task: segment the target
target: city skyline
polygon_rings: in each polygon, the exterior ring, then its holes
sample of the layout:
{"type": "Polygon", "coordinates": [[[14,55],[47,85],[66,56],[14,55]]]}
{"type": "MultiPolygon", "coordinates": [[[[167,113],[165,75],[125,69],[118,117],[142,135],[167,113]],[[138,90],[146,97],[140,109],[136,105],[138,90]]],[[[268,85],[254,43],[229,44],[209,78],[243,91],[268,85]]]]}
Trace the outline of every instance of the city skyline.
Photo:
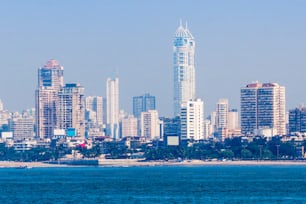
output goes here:
{"type": "Polygon", "coordinates": [[[1,8],[1,18],[6,29],[0,36],[4,40],[0,52],[3,57],[2,70],[3,75],[13,77],[4,77],[0,85],[0,96],[7,110],[18,111],[35,106],[33,92],[36,86],[36,71],[50,58],[58,59],[65,68],[65,79],[67,83],[78,82],[85,87],[87,96],[94,95],[105,96],[105,80],[118,70],[121,85],[120,90],[121,96],[120,107],[130,113],[132,112],[132,97],[147,92],[156,96],[157,108],[161,116],[172,116],[172,50],[172,40],[180,18],[188,21],[188,25],[197,42],[196,59],[197,97],[204,100],[206,116],[213,110],[219,98],[229,98],[230,108],[239,108],[239,89],[246,84],[256,80],[264,82],[276,82],[286,87],[286,111],[306,101],[300,82],[304,73],[306,49],[306,30],[304,25],[306,2],[296,1],[294,5],[287,1],[251,1],[247,3],[235,1],[229,2],[193,2],[189,4],[173,4],[173,2],[145,3],[134,1],[127,3],[100,2],[96,1],[88,3],[73,2],[74,9],[69,8],[72,2],[51,2],[39,3],[30,1],[25,3],[6,2],[1,8]],[[51,8],[59,11],[56,16],[43,15],[51,8]],[[70,16],[77,16],[76,20],[70,16]],[[22,85],[23,89],[18,88],[22,85]]]}

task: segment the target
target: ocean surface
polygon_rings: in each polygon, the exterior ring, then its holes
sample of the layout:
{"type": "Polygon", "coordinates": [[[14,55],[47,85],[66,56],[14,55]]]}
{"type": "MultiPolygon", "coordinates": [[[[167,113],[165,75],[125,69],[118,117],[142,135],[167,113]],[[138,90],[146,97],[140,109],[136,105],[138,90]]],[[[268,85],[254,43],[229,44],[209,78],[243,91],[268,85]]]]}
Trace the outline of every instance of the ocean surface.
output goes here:
{"type": "Polygon", "coordinates": [[[0,169],[0,203],[92,203],[211,203],[304,203],[306,204],[306,166],[215,166],[187,167],[164,166],[160,167],[108,167],[48,168],[16,169],[13,168],[0,169]]]}

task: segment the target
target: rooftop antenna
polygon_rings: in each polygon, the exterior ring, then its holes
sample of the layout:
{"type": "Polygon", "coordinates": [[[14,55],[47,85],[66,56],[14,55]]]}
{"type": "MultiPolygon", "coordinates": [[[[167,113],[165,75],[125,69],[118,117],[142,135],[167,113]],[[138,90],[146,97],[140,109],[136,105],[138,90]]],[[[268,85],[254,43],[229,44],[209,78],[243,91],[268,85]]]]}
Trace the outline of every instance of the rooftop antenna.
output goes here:
{"type": "Polygon", "coordinates": [[[187,20],[185,24],[185,29],[188,30],[188,25],[187,20]]]}

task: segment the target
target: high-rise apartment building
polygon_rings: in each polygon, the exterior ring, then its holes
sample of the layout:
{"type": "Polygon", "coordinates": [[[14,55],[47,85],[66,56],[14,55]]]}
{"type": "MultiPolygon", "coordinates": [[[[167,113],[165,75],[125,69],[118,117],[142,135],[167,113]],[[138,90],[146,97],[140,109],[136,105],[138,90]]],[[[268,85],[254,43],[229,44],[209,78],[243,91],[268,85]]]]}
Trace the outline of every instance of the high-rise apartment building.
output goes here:
{"type": "Polygon", "coordinates": [[[282,135],[286,134],[286,128],[285,95],[285,87],[280,86],[276,83],[266,83],[262,84],[257,82],[258,83],[249,84],[245,87],[241,88],[241,126],[241,130],[242,134],[254,134],[254,131],[258,129],[273,129],[273,135],[282,135]]]}
{"type": "Polygon", "coordinates": [[[138,125],[137,118],[132,115],[128,115],[128,116],[122,119],[121,122],[121,133],[122,137],[131,136],[131,137],[138,136],[137,132],[138,130],[138,125]]]}
{"type": "Polygon", "coordinates": [[[289,133],[297,132],[304,133],[306,132],[306,108],[304,107],[300,107],[290,110],[289,111],[289,133]]]}
{"type": "Polygon", "coordinates": [[[202,100],[200,99],[196,99],[198,100],[193,100],[187,101],[182,103],[180,115],[181,119],[181,139],[184,140],[188,139],[195,140],[199,140],[204,139],[204,105],[202,100]]]}
{"type": "Polygon", "coordinates": [[[114,79],[108,78],[106,83],[106,87],[107,113],[107,123],[106,134],[116,140],[120,139],[119,138],[119,79],[117,78],[114,79]]]}
{"type": "Polygon", "coordinates": [[[254,84],[249,84],[242,88],[241,87],[240,94],[240,98],[241,124],[241,130],[242,134],[254,134],[254,131],[258,128],[257,109],[257,90],[263,85],[259,83],[252,83],[254,84]]]}
{"type": "Polygon", "coordinates": [[[59,106],[58,123],[58,127],[67,131],[70,129],[70,130],[74,130],[75,134],[73,135],[67,135],[70,136],[74,136],[84,138],[85,136],[85,101],[84,88],[78,84],[74,83],[72,84],[67,84],[63,87],[60,90],[58,94],[59,96],[59,106]]]}
{"type": "Polygon", "coordinates": [[[181,23],[176,31],[175,36],[173,42],[173,61],[174,67],[173,71],[174,79],[174,116],[178,116],[180,113],[181,103],[191,100],[194,100],[196,96],[195,77],[195,62],[194,58],[195,54],[195,42],[194,38],[191,33],[187,27],[183,27],[182,23],[181,23]]]}
{"type": "Polygon", "coordinates": [[[216,107],[216,116],[217,128],[228,128],[228,114],[229,110],[228,99],[220,99],[217,104],[216,107]]]}
{"type": "Polygon", "coordinates": [[[149,110],[146,112],[142,112],[141,115],[141,136],[145,137],[145,138],[150,140],[161,137],[161,122],[159,119],[157,110],[149,110]]]}
{"type": "Polygon", "coordinates": [[[100,96],[89,96],[85,98],[85,103],[86,111],[88,112],[87,116],[93,116],[86,119],[89,120],[93,122],[95,124],[99,126],[102,126],[103,124],[103,98],[100,96]]]}
{"type": "Polygon", "coordinates": [[[180,122],[181,122],[179,117],[177,116],[173,118],[169,118],[163,117],[161,119],[163,123],[163,135],[164,139],[168,136],[178,136],[180,138],[181,133],[179,132],[181,131],[180,122]]]}
{"type": "Polygon", "coordinates": [[[149,110],[154,110],[156,109],[155,96],[153,96],[148,93],[145,94],[141,96],[134,96],[133,99],[133,115],[137,118],[139,118],[141,114],[141,112],[147,112],[149,110]]]}
{"type": "Polygon", "coordinates": [[[238,130],[240,129],[239,124],[239,117],[238,110],[236,109],[231,109],[230,111],[229,109],[228,116],[228,129],[231,130],[238,130]]]}
{"type": "Polygon", "coordinates": [[[54,133],[54,129],[57,128],[58,103],[58,92],[64,84],[64,79],[63,75],[64,69],[56,60],[53,59],[48,61],[44,66],[38,69],[38,86],[36,92],[36,100],[35,104],[36,108],[36,136],[40,138],[52,138],[54,133]]]}
{"type": "Polygon", "coordinates": [[[16,117],[9,120],[9,128],[13,133],[13,137],[14,141],[17,141],[30,140],[34,139],[34,118],[30,116],[25,117],[21,116],[20,117],[16,117]]]}

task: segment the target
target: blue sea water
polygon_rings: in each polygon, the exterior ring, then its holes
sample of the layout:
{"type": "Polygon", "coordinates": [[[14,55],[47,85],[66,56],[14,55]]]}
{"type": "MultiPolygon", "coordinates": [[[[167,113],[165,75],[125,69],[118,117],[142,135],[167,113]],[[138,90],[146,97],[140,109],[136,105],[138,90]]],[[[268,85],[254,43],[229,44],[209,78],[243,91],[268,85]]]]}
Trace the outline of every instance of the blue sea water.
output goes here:
{"type": "Polygon", "coordinates": [[[266,203],[306,203],[306,166],[215,166],[187,167],[164,166],[160,167],[133,167],[109,168],[95,167],[73,168],[43,168],[21,169],[0,169],[0,203],[104,203],[202,203],[266,203]]]}

